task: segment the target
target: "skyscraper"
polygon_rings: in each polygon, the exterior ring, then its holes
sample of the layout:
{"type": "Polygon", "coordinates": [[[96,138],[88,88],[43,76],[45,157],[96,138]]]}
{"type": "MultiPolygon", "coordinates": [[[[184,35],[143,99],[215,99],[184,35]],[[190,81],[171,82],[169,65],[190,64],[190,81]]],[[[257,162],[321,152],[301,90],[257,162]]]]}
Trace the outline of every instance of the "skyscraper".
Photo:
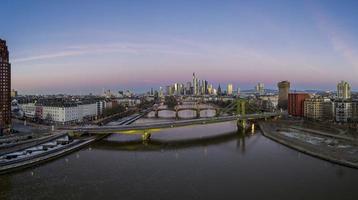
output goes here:
{"type": "Polygon", "coordinates": [[[279,108],[283,109],[287,109],[288,105],[288,95],[290,87],[290,82],[286,81],[282,81],[278,83],[279,92],[278,107],[279,108]]]}
{"type": "Polygon", "coordinates": [[[232,95],[233,93],[233,85],[232,84],[228,84],[227,87],[227,95],[232,95]]]}
{"type": "Polygon", "coordinates": [[[217,90],[217,95],[221,96],[222,94],[220,83],[217,90]]]}
{"type": "Polygon", "coordinates": [[[199,90],[198,85],[198,80],[195,75],[195,73],[193,73],[193,89],[194,87],[193,95],[198,95],[198,88],[199,90]]]}
{"type": "Polygon", "coordinates": [[[9,53],[6,45],[6,41],[0,39],[0,93],[0,133],[2,133],[4,129],[10,128],[11,124],[11,65],[9,62],[9,53]]]}
{"type": "Polygon", "coordinates": [[[264,93],[264,84],[262,83],[258,83],[255,87],[256,93],[260,94],[258,95],[263,95],[264,93]]]}
{"type": "Polygon", "coordinates": [[[350,83],[346,83],[348,82],[342,80],[342,81],[337,84],[337,95],[338,99],[347,99],[351,98],[351,88],[349,84],[350,83]]]}

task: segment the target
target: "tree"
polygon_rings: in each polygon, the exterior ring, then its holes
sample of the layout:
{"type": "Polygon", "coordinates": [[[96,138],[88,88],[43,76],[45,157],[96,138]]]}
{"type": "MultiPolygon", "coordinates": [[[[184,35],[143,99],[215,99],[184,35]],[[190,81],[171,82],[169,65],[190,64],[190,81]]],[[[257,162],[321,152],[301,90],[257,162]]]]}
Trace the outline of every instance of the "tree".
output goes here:
{"type": "Polygon", "coordinates": [[[166,96],[165,99],[165,103],[168,107],[169,108],[174,108],[178,103],[175,97],[173,96],[166,96]]]}

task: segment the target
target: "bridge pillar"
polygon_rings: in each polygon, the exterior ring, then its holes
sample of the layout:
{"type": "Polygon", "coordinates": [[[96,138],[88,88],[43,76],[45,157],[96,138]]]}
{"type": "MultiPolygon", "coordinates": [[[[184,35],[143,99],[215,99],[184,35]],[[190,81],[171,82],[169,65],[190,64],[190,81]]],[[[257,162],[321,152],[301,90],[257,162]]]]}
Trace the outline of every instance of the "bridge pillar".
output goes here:
{"type": "Polygon", "coordinates": [[[238,119],[237,122],[237,126],[238,130],[244,130],[245,131],[247,127],[247,125],[246,120],[244,120],[238,119]]]}
{"type": "Polygon", "coordinates": [[[249,121],[245,119],[238,119],[237,121],[237,125],[238,131],[244,133],[248,131],[249,130],[254,131],[254,123],[249,121]]]}
{"type": "Polygon", "coordinates": [[[149,141],[151,137],[151,133],[150,135],[149,131],[145,130],[143,134],[142,135],[142,141],[149,141]]]}

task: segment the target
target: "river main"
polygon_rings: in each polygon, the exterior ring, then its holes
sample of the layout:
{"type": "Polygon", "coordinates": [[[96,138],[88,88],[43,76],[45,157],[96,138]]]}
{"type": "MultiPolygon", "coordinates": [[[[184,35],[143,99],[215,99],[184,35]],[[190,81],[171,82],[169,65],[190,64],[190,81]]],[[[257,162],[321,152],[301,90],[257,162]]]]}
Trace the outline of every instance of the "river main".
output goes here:
{"type": "Polygon", "coordinates": [[[0,199],[151,199],[292,199],[358,199],[358,170],[334,164],[303,154],[274,142],[266,138],[258,131],[252,134],[241,135],[237,133],[234,121],[225,123],[186,127],[162,130],[152,135],[152,142],[142,143],[139,135],[112,135],[105,139],[77,152],[48,163],[19,172],[0,176],[0,199]]]}

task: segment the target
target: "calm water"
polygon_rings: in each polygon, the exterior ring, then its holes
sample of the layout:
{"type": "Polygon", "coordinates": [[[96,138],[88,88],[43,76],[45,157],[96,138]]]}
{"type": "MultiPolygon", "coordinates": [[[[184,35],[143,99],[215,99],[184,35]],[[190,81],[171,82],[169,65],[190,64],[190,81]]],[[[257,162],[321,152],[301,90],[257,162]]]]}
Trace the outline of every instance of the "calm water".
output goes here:
{"type": "Polygon", "coordinates": [[[144,144],[139,140],[139,136],[123,135],[113,135],[104,140],[70,155],[51,162],[10,175],[0,176],[0,199],[120,199],[276,199],[358,199],[358,170],[348,168],[323,161],[297,152],[267,139],[258,132],[244,136],[235,133],[235,123],[222,123],[203,126],[196,126],[162,130],[159,134],[154,134],[152,142],[144,144]]]}

